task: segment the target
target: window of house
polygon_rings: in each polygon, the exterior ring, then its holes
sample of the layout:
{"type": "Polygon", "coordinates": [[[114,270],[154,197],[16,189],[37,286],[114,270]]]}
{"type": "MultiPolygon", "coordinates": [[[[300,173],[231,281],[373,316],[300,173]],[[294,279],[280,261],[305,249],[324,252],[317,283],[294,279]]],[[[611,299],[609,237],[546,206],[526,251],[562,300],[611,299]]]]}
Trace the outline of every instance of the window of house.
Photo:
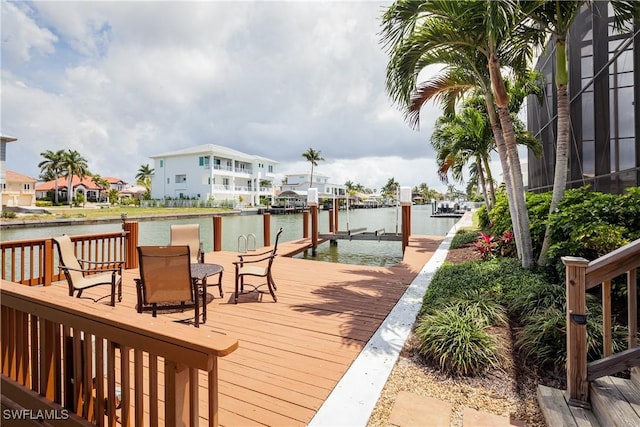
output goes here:
{"type": "Polygon", "coordinates": [[[187,179],[186,175],[176,175],[175,178],[175,183],[177,184],[182,183],[186,183],[187,179]]]}
{"type": "Polygon", "coordinates": [[[170,178],[167,178],[167,184],[171,183],[170,182],[170,178]]]}
{"type": "Polygon", "coordinates": [[[164,165],[164,161],[162,160],[160,160],[160,167],[163,167],[164,165]]]}
{"type": "Polygon", "coordinates": [[[209,165],[210,158],[207,156],[200,156],[199,159],[199,166],[201,166],[208,167],[209,165]]]}
{"type": "Polygon", "coordinates": [[[268,168],[268,172],[272,173],[273,171],[273,165],[269,165],[268,168]]]}

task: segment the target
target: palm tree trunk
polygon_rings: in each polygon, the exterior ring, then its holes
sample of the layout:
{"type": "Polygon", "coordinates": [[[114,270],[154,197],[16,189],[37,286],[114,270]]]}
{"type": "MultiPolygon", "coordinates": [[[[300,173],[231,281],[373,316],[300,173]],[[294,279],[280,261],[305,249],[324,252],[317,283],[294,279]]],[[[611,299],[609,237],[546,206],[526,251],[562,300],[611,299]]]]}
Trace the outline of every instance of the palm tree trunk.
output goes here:
{"type": "MultiPolygon", "coordinates": [[[[549,216],[556,210],[563,198],[567,182],[570,127],[568,89],[568,76],[566,62],[566,45],[559,40],[556,44],[556,63],[558,64],[556,73],[557,83],[557,137],[555,155],[555,166],[553,188],[549,211],[549,216]]],[[[547,262],[546,255],[551,243],[551,230],[550,223],[547,224],[541,250],[538,260],[538,265],[544,266],[547,262]]]]}
{"type": "Polygon", "coordinates": [[[496,56],[492,55],[489,61],[489,69],[493,90],[496,95],[496,103],[501,126],[507,153],[508,167],[511,172],[512,187],[513,191],[512,195],[514,198],[509,201],[514,203],[517,217],[516,223],[521,236],[521,246],[518,250],[520,258],[523,268],[532,269],[534,264],[528,214],[527,213],[522,174],[516,142],[515,134],[508,107],[508,95],[500,69],[500,64],[496,56]]]}
{"type": "Polygon", "coordinates": [[[511,176],[513,188],[514,201],[516,205],[516,210],[518,217],[518,222],[522,238],[522,256],[521,260],[523,268],[529,269],[533,268],[534,263],[529,220],[526,205],[524,186],[517,148],[515,141],[515,135],[508,109],[504,107],[498,107],[498,112],[503,131],[509,164],[512,171],[511,176]]]}
{"type": "Polygon", "coordinates": [[[309,188],[312,188],[313,178],[313,162],[311,168],[310,181],[309,188]]]}
{"type": "Polygon", "coordinates": [[[72,206],[72,199],[73,201],[72,192],[72,175],[69,175],[67,179],[67,202],[69,206],[72,206]]]}
{"type": "Polygon", "coordinates": [[[487,192],[485,181],[484,173],[482,165],[482,159],[477,155],[476,162],[477,172],[478,176],[478,180],[485,202],[486,207],[488,212],[490,211],[490,203],[487,192]]]}
{"type": "Polygon", "coordinates": [[[491,169],[489,164],[488,157],[483,156],[484,168],[486,172],[486,181],[488,181],[489,193],[489,200],[491,209],[495,204],[495,200],[496,198],[495,193],[495,189],[491,169]]]}
{"type": "Polygon", "coordinates": [[[511,178],[511,170],[508,163],[507,151],[503,136],[502,130],[497,116],[495,112],[495,106],[492,94],[489,92],[485,92],[485,102],[497,149],[503,172],[508,201],[508,205],[513,227],[514,237],[519,258],[522,259],[522,237],[515,208],[515,203],[511,202],[514,200],[512,179],[511,178]]]}
{"type": "Polygon", "coordinates": [[[54,200],[56,206],[58,203],[58,194],[59,190],[58,183],[58,175],[57,173],[53,175],[55,180],[54,183],[54,192],[55,190],[54,196],[54,200]]]}

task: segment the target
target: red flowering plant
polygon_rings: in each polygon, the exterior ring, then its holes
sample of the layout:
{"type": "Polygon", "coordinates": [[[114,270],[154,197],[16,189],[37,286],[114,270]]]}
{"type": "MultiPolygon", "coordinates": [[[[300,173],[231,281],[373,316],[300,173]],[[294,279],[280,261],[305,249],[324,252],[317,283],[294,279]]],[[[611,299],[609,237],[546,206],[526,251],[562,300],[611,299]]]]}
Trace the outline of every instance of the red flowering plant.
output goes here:
{"type": "Polygon", "coordinates": [[[515,257],[517,253],[513,233],[509,231],[505,231],[503,235],[500,239],[498,246],[499,252],[502,257],[515,257]]]}
{"type": "Polygon", "coordinates": [[[498,249],[498,243],[495,238],[489,234],[481,232],[474,244],[475,250],[480,253],[481,258],[484,260],[495,258],[497,247],[498,249]]]}

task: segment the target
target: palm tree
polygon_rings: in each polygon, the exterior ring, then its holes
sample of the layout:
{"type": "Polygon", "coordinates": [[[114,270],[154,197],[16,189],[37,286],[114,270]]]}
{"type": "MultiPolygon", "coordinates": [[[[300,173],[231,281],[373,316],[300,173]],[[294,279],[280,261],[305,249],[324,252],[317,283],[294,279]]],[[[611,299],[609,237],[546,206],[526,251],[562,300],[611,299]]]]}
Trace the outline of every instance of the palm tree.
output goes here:
{"type": "Polygon", "coordinates": [[[489,162],[490,152],[495,146],[490,126],[487,119],[477,110],[471,107],[466,107],[455,116],[442,116],[437,122],[431,137],[432,144],[436,150],[436,157],[438,165],[438,174],[443,182],[448,182],[448,173],[452,172],[453,177],[457,182],[462,182],[463,176],[462,172],[465,165],[472,161],[475,166],[475,175],[483,195],[488,210],[492,208],[495,198],[493,184],[488,194],[485,181],[492,182],[493,180],[489,162]]]}
{"type": "Polygon", "coordinates": [[[325,159],[320,156],[321,150],[316,151],[312,148],[310,148],[302,154],[305,159],[311,163],[311,167],[310,182],[309,188],[312,188],[313,178],[313,172],[314,166],[317,166],[319,161],[324,161],[325,159]]]}
{"type": "Polygon", "coordinates": [[[434,98],[439,99],[445,106],[445,111],[451,111],[456,98],[472,87],[480,87],[485,99],[503,171],[519,257],[524,267],[529,268],[534,267],[529,223],[524,196],[524,187],[511,116],[509,110],[509,98],[501,69],[501,64],[519,70],[524,70],[532,55],[531,43],[538,41],[536,32],[521,24],[527,13],[539,3],[513,0],[498,1],[428,1],[396,0],[383,16],[383,41],[391,56],[387,69],[387,89],[393,100],[417,115],[421,106],[428,100],[434,98]],[[433,64],[446,64],[444,72],[438,79],[426,85],[416,86],[418,75],[425,67],[433,64]]]}
{"type": "Polygon", "coordinates": [[[145,165],[141,165],[135,178],[138,185],[142,185],[145,189],[145,193],[143,198],[148,199],[151,197],[151,177],[155,171],[153,168],[150,168],[149,163],[145,165]]]}
{"type": "Polygon", "coordinates": [[[106,179],[102,177],[98,174],[94,174],[90,176],[93,183],[94,182],[100,189],[99,195],[97,200],[98,202],[102,201],[100,199],[102,195],[103,197],[103,191],[110,188],[110,184],[106,179]]]}
{"type": "MultiPolygon", "coordinates": [[[[47,150],[44,152],[40,153],[45,159],[37,165],[41,170],[43,179],[47,177],[51,178],[54,182],[54,203],[58,205],[58,197],[59,193],[58,188],[58,178],[63,171],[62,166],[62,162],[65,154],[65,150],[50,151],[52,150],[47,150]]],[[[50,179],[46,179],[44,180],[49,181],[50,179]]]]}
{"type": "Polygon", "coordinates": [[[389,197],[395,199],[396,199],[397,194],[397,190],[399,186],[399,184],[395,179],[394,177],[390,177],[387,182],[381,189],[381,194],[385,197],[389,197]]]}
{"type": "MultiPolygon", "coordinates": [[[[552,36],[555,46],[555,74],[557,105],[557,127],[554,176],[552,195],[549,211],[549,216],[557,209],[563,197],[566,186],[568,173],[568,160],[570,137],[570,112],[568,92],[569,72],[567,57],[568,34],[571,25],[585,3],[591,6],[592,0],[572,1],[551,0],[543,2],[540,6],[529,13],[529,17],[544,31],[552,36]]],[[[633,29],[633,25],[640,16],[640,4],[637,0],[621,1],[606,2],[611,5],[614,15],[613,27],[618,30],[626,30],[633,29]]],[[[548,223],[538,261],[539,266],[546,264],[546,254],[551,243],[550,234],[550,225],[548,223]]]]}
{"type": "Polygon", "coordinates": [[[77,176],[81,180],[90,174],[86,160],[78,151],[69,149],[68,151],[64,153],[61,166],[64,175],[67,179],[67,203],[71,206],[73,202],[73,191],[72,182],[73,176],[77,176]]]}

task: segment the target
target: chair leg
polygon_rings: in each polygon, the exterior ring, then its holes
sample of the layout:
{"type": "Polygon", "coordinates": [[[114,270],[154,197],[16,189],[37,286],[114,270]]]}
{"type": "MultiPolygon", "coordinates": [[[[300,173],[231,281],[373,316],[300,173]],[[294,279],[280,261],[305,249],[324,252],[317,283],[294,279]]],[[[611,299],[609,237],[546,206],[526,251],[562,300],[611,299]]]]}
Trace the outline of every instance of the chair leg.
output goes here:
{"type": "Polygon", "coordinates": [[[234,302],[236,305],[238,301],[239,291],[239,280],[240,280],[237,274],[236,273],[235,282],[235,293],[234,302]]]}
{"type": "Polygon", "coordinates": [[[194,287],[195,295],[194,294],[195,300],[195,327],[199,329],[199,319],[200,315],[199,304],[200,299],[199,294],[196,283],[194,283],[194,287]]]}
{"type": "Polygon", "coordinates": [[[222,271],[219,275],[218,283],[219,293],[221,298],[224,297],[224,293],[222,287],[222,279],[223,273],[222,271]]]}
{"type": "Polygon", "coordinates": [[[116,288],[116,284],[114,283],[112,283],[111,288],[110,306],[115,306],[116,288]]]}
{"type": "Polygon", "coordinates": [[[274,290],[277,289],[275,283],[272,278],[270,274],[268,274],[267,277],[267,283],[269,291],[275,303],[276,301],[277,303],[277,298],[275,294],[274,290]]]}

